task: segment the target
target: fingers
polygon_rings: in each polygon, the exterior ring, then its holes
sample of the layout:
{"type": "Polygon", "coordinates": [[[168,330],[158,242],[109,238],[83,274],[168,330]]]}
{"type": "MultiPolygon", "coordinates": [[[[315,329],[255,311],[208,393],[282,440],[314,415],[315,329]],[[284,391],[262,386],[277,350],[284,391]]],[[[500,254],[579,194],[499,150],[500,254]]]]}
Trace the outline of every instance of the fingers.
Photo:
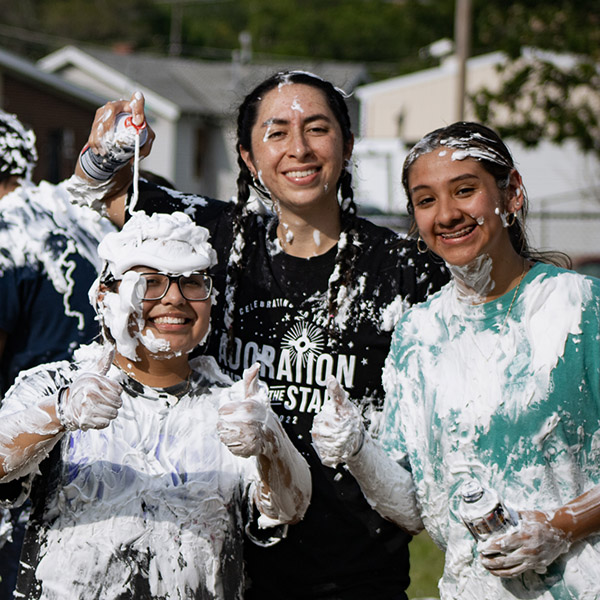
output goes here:
{"type": "Polygon", "coordinates": [[[132,121],[136,126],[140,127],[144,124],[145,120],[145,115],[144,111],[145,107],[145,99],[143,95],[140,91],[135,91],[132,95],[130,100],[128,104],[129,110],[132,114],[132,121]]]}
{"type": "Polygon", "coordinates": [[[270,410],[268,396],[265,385],[260,386],[258,375],[261,364],[257,363],[244,371],[243,382],[244,398],[240,399],[239,390],[236,394],[231,389],[227,394],[225,401],[220,405],[217,427],[220,439],[229,449],[234,454],[247,457],[253,455],[257,455],[262,451],[264,439],[267,429],[268,414],[270,410]]]}
{"type": "Polygon", "coordinates": [[[88,145],[99,153],[105,153],[104,145],[107,135],[114,131],[116,123],[116,118],[119,114],[126,113],[131,113],[133,124],[137,127],[142,127],[146,121],[145,110],[145,99],[141,92],[137,91],[132,94],[130,101],[123,100],[111,101],[97,109],[88,142],[88,145]]]}
{"type": "Polygon", "coordinates": [[[326,384],[329,396],[334,402],[337,406],[341,406],[346,401],[346,395],[345,391],[337,380],[334,376],[330,375],[327,379],[326,384]]]}
{"type": "Polygon", "coordinates": [[[116,382],[103,375],[95,373],[83,373],[72,382],[63,397],[59,394],[57,409],[57,415],[62,425],[69,430],[79,429],[84,430],[92,428],[98,429],[106,427],[110,421],[116,417],[122,405],[121,392],[121,386],[116,382]]]}
{"type": "Polygon", "coordinates": [[[513,577],[529,570],[533,570],[539,573],[545,572],[547,566],[556,560],[556,558],[568,550],[570,546],[570,541],[564,532],[553,527],[550,522],[547,514],[540,511],[521,511],[518,528],[510,530],[506,533],[478,545],[481,561],[484,567],[494,574],[500,577],[513,577]]]}
{"type": "Polygon", "coordinates": [[[514,577],[522,573],[531,568],[530,561],[531,556],[517,551],[517,552],[506,555],[501,553],[489,554],[481,554],[480,557],[483,566],[493,574],[499,577],[514,577]]]}
{"type": "Polygon", "coordinates": [[[99,374],[103,376],[107,375],[113,361],[115,353],[115,349],[113,345],[108,345],[103,355],[99,361],[97,369],[99,374]]]}
{"type": "Polygon", "coordinates": [[[244,397],[249,398],[257,394],[259,390],[258,381],[258,374],[260,370],[260,363],[257,362],[247,369],[245,369],[243,374],[244,386],[244,397]]]}
{"type": "Polygon", "coordinates": [[[217,431],[221,440],[233,454],[246,457],[259,454],[262,450],[264,433],[263,429],[264,415],[255,413],[251,408],[265,409],[260,403],[247,400],[242,402],[233,402],[223,406],[219,410],[219,418],[217,422],[217,431]]]}
{"type": "Polygon", "coordinates": [[[348,400],[346,392],[334,377],[329,377],[327,381],[327,387],[329,398],[324,404],[322,409],[314,418],[311,433],[313,444],[323,464],[330,467],[335,467],[339,464],[346,462],[348,458],[354,456],[362,445],[364,438],[364,427],[360,411],[353,403],[348,400]]]}
{"type": "Polygon", "coordinates": [[[71,392],[75,395],[80,393],[82,405],[89,404],[96,406],[108,406],[118,408],[122,407],[121,390],[121,385],[105,376],[92,373],[83,375],[77,379],[71,387],[71,392]]]}

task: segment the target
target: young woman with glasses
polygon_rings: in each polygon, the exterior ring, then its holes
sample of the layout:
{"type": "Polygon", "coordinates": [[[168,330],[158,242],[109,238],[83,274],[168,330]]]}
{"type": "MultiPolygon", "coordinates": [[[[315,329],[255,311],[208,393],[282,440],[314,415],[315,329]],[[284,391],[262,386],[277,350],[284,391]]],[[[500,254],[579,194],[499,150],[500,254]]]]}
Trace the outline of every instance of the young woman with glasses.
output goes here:
{"type": "Polygon", "coordinates": [[[211,277],[206,273],[217,257],[208,240],[208,232],[182,213],[147,215],[138,212],[119,232],[109,234],[98,247],[105,268],[91,293],[103,328],[103,342],[78,348],[74,362],[65,361],[44,365],[23,373],[4,399],[0,415],[0,497],[17,504],[30,494],[33,509],[24,544],[16,595],[28,598],[130,598],[172,600],[186,598],[241,599],[244,588],[242,542],[244,529],[267,537],[271,527],[300,521],[309,502],[311,483],[307,464],[290,442],[268,403],[267,389],[258,381],[256,366],[246,372],[242,382],[233,386],[211,357],[190,358],[190,352],[207,338],[213,294],[211,277]],[[255,523],[246,506],[255,507],[260,515],[255,523]]]}

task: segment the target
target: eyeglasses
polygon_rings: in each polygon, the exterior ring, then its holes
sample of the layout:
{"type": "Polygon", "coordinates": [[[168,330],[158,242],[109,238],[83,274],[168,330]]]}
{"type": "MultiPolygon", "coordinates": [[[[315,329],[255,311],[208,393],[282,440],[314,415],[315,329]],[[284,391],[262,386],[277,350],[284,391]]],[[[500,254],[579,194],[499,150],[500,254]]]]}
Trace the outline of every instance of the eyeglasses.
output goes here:
{"type": "Polygon", "coordinates": [[[146,281],[146,289],[142,300],[160,300],[166,295],[170,287],[172,281],[176,281],[181,294],[187,301],[203,301],[209,299],[212,289],[212,278],[205,273],[195,272],[188,275],[182,275],[174,276],[164,273],[158,272],[148,273],[144,272],[139,274],[146,281]]]}

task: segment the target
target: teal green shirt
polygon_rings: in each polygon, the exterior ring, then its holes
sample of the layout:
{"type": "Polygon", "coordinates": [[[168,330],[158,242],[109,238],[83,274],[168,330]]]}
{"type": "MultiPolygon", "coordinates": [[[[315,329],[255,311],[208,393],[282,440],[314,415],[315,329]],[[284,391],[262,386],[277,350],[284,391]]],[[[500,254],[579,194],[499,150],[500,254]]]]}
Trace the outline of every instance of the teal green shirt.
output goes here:
{"type": "Polygon", "coordinates": [[[474,477],[500,494],[515,510],[535,509],[551,512],[600,483],[600,281],[539,262],[527,273],[517,294],[514,289],[495,301],[475,306],[459,302],[452,282],[426,302],[409,310],[397,325],[384,373],[386,404],[380,440],[395,459],[409,461],[425,525],[435,542],[446,551],[446,564],[440,587],[442,598],[488,600],[511,598],[600,598],[600,536],[593,536],[573,545],[570,551],[555,561],[543,576],[530,571],[515,579],[501,579],[490,574],[479,563],[476,544],[458,517],[458,491],[464,480],[474,477]]]}

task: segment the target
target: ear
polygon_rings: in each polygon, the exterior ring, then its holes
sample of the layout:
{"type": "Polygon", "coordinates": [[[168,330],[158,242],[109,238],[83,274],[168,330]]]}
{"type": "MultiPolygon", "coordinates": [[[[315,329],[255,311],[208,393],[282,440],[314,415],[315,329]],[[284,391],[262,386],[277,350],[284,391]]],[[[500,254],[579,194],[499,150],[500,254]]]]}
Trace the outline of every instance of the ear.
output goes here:
{"type": "Polygon", "coordinates": [[[252,160],[250,151],[244,148],[240,144],[239,149],[240,155],[250,172],[255,179],[257,176],[257,171],[252,160]]]}
{"type": "Polygon", "coordinates": [[[522,178],[519,172],[515,169],[513,169],[509,177],[509,184],[507,188],[506,211],[509,213],[516,213],[523,208],[524,202],[524,196],[522,178]]]}

